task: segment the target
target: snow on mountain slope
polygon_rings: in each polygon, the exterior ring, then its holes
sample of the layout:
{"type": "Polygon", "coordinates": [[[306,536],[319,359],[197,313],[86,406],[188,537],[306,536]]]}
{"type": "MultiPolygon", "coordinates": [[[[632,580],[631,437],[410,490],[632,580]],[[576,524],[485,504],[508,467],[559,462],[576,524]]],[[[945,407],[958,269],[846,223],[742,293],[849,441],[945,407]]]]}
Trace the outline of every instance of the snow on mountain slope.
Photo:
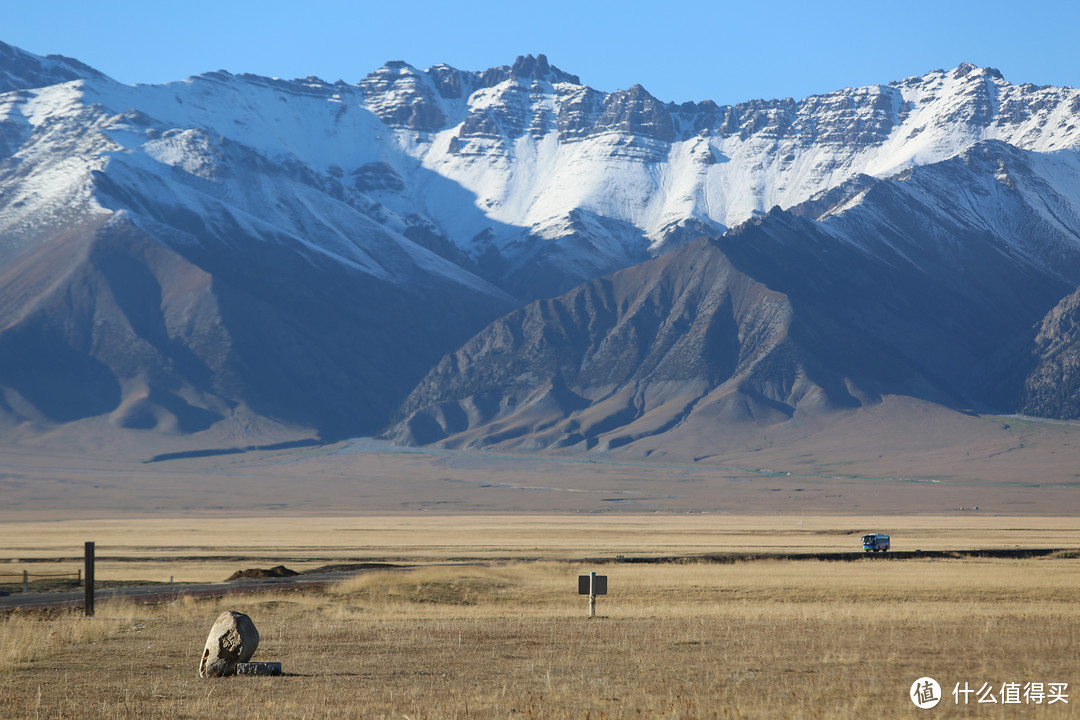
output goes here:
{"type": "MultiPolygon", "coordinates": [[[[523,299],[552,292],[635,262],[703,232],[717,234],[777,205],[790,208],[857,176],[888,177],[906,168],[943,160],[982,140],[997,139],[1023,149],[1045,152],[1080,145],[1080,91],[1011,85],[995,71],[967,65],[881,86],[843,90],[802,100],[753,101],[727,108],[708,103],[663,104],[639,86],[611,93],[598,92],[539,57],[527,56],[509,66],[471,73],[441,65],[422,72],[402,62],[389,63],[354,85],[310,79],[286,81],[220,71],[160,86],[125,86],[100,78],[77,83],[62,93],[42,93],[32,102],[52,115],[98,112],[97,124],[109,123],[113,160],[141,157],[142,168],[176,180],[175,170],[213,182],[217,196],[291,233],[308,235],[314,223],[298,220],[296,207],[282,209],[246,183],[230,183],[222,143],[245,150],[264,168],[272,166],[367,217],[390,237],[420,245],[523,299]]],[[[311,241],[368,267],[371,259],[343,248],[333,211],[320,207],[318,225],[335,227],[311,241]]],[[[18,118],[8,97],[3,137],[9,146],[40,121],[40,109],[18,118]]]]}
{"type": "Polygon", "coordinates": [[[745,438],[748,425],[798,424],[900,394],[960,409],[1015,410],[1024,386],[1027,350],[1039,322],[1080,280],[1080,158],[1074,150],[1042,155],[993,140],[976,144],[955,157],[875,182],[815,220],[780,208],[708,242],[701,241],[579,287],[554,299],[537,301],[500,319],[434,367],[408,398],[392,435],[397,441],[463,447],[613,449],[627,446],[654,449],[670,440],[705,451],[719,432],[745,438]]]}
{"type": "MultiPolygon", "coordinates": [[[[260,227],[268,235],[288,235],[317,252],[327,253],[374,274],[406,280],[418,266],[487,293],[500,294],[492,285],[403,236],[408,225],[350,188],[338,162],[360,168],[378,155],[377,121],[363,108],[350,114],[339,96],[317,83],[309,94],[306,85],[289,83],[284,86],[260,78],[238,81],[224,73],[164,86],[123,86],[110,82],[74,81],[27,93],[6,96],[0,122],[26,141],[12,157],[14,173],[5,179],[17,199],[0,210],[0,232],[13,243],[58,208],[99,202],[102,210],[130,210],[137,220],[144,212],[162,221],[160,208],[184,208],[189,212],[260,227]]],[[[355,102],[360,94],[354,89],[345,96],[355,102]]]]}
{"type": "Polygon", "coordinates": [[[1071,149],[1048,153],[1025,151],[995,139],[978,143],[953,157],[930,166],[913,168],[883,182],[873,183],[817,216],[827,231],[886,261],[921,263],[923,271],[945,277],[956,274],[956,257],[976,247],[991,245],[1018,265],[1031,266],[1069,285],[1080,281],[1075,259],[1080,247],[1080,153],[1071,149]],[[941,251],[950,263],[919,261],[910,244],[936,243],[948,246],[941,251]],[[907,224],[898,228],[896,216],[885,215],[897,203],[907,208],[907,224]],[[884,192],[896,195],[888,205],[876,196],[884,192]]]}
{"type": "Polygon", "coordinates": [[[1028,150],[1047,151],[1080,144],[1080,94],[1076,90],[1009,85],[997,72],[964,65],[950,72],[938,71],[890,85],[841,91],[800,101],[756,101],[724,108],[709,104],[662,105],[639,86],[607,95],[569,83],[514,75],[471,96],[468,116],[458,121],[453,114],[461,105],[442,107],[434,90],[428,100],[447,119],[435,142],[417,144],[413,152],[427,165],[472,191],[488,215],[514,227],[545,228],[577,207],[638,228],[644,244],[654,251],[667,242],[673,228],[692,219],[717,230],[737,224],[775,205],[792,207],[861,173],[879,177],[892,175],[904,168],[943,160],[984,139],[998,139],[1028,150]]]}
{"type": "MultiPolygon", "coordinates": [[[[368,161],[367,149],[348,156],[333,147],[348,140],[307,135],[320,122],[333,127],[331,98],[324,92],[312,104],[303,84],[290,84],[285,96],[272,80],[235,81],[225,74],[154,88],[129,88],[99,77],[0,94],[0,132],[6,141],[0,165],[0,416],[6,422],[46,425],[104,415],[118,427],[193,432],[225,419],[245,428],[258,416],[332,435],[374,431],[432,362],[512,305],[511,297],[474,273],[406,236],[412,226],[364,198],[339,168],[317,165],[320,157],[368,161]],[[222,122],[240,129],[241,142],[220,132],[222,122]]],[[[378,122],[360,108],[357,123],[344,131],[347,139],[378,122]]]]}
{"type": "Polygon", "coordinates": [[[74,59],[56,55],[42,57],[0,42],[0,94],[8,91],[42,87],[83,78],[106,79],[103,74],[74,59]]]}
{"type": "Polygon", "coordinates": [[[981,293],[1016,266],[1029,276],[1071,283],[1077,212],[1075,148],[1080,147],[1080,93],[1073,89],[1010,85],[995,71],[967,65],[885,85],[843,90],[802,100],[752,101],[735,106],[661,103],[640,85],[607,94],[537,57],[476,73],[439,65],[424,71],[393,61],[354,84],[309,78],[289,81],[220,71],[161,85],[126,86],[66,58],[40,58],[0,44],[0,231],[0,269],[11,284],[0,295],[0,382],[32,406],[31,396],[69,418],[48,396],[49,378],[19,379],[18,352],[44,357],[61,345],[72,350],[70,365],[97,383],[80,407],[102,410],[116,399],[116,423],[146,424],[146,418],[223,416],[238,405],[335,433],[376,429],[437,359],[511,307],[535,298],[550,297],[685,243],[765,216],[775,205],[825,220],[783,242],[812,245],[828,235],[862,258],[907,263],[922,273],[951,273],[955,262],[933,271],[931,258],[971,258],[961,246],[986,239],[987,282],[964,279],[981,293]],[[129,294],[118,268],[128,268],[145,282],[129,294]],[[161,305],[161,317],[145,318],[135,299],[161,305]],[[927,225],[917,229],[898,208],[911,208],[927,225]],[[129,362],[122,349],[137,345],[141,364],[129,362]]]}
{"type": "MultiPolygon", "coordinates": [[[[847,90],[797,101],[754,101],[728,108],[707,103],[664,106],[639,86],[606,95],[564,77],[513,70],[495,85],[476,90],[463,107],[460,95],[445,100],[435,75],[397,66],[402,91],[387,77],[379,87],[383,93],[371,101],[384,113],[404,93],[427,109],[425,130],[406,151],[471,192],[485,216],[443,230],[473,258],[495,250],[512,265],[563,247],[571,259],[586,245],[568,220],[577,209],[634,231],[611,246],[614,268],[703,231],[718,233],[776,205],[789,208],[861,174],[886,178],[908,167],[945,160],[981,140],[998,139],[1024,149],[1048,151],[1080,144],[1080,94],[1076,90],[1009,85],[997,72],[964,65],[950,72],[937,71],[889,85],[847,90]],[[490,232],[482,225],[493,218],[503,224],[490,232]],[[523,227],[533,242],[523,242],[523,227]]],[[[480,80],[463,73],[462,94],[480,80]]],[[[432,208],[434,216],[449,215],[449,208],[432,208]]]]}

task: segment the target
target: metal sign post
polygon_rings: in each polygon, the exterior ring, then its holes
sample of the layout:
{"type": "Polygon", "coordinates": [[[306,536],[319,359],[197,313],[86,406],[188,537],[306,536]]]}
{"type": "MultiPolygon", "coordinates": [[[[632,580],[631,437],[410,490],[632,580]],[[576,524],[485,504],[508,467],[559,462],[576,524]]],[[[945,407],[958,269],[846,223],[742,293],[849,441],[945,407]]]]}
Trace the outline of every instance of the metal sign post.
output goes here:
{"type": "Polygon", "coordinates": [[[588,617],[595,617],[596,596],[602,594],[607,594],[607,576],[598,576],[594,571],[587,575],[583,575],[578,577],[578,591],[579,595],[589,595],[589,612],[588,617]]]}

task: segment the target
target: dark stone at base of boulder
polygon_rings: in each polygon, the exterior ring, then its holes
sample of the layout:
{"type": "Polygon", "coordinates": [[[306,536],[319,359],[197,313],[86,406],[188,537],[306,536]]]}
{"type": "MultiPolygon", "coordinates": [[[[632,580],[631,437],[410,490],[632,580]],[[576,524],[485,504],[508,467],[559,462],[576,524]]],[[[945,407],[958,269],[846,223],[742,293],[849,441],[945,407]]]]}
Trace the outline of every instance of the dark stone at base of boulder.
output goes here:
{"type": "Polygon", "coordinates": [[[282,674],[282,667],[280,662],[247,662],[237,664],[236,671],[237,675],[279,676],[282,674]]]}

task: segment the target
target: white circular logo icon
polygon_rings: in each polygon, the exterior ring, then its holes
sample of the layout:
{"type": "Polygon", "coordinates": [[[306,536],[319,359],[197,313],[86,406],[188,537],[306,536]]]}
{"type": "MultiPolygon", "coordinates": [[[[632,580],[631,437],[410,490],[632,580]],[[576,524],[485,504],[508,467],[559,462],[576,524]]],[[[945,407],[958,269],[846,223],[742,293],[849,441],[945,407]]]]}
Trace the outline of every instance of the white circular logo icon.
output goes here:
{"type": "Polygon", "coordinates": [[[937,681],[929,677],[921,677],[912,684],[909,695],[913,703],[921,709],[927,709],[935,707],[941,701],[941,688],[937,681]]]}

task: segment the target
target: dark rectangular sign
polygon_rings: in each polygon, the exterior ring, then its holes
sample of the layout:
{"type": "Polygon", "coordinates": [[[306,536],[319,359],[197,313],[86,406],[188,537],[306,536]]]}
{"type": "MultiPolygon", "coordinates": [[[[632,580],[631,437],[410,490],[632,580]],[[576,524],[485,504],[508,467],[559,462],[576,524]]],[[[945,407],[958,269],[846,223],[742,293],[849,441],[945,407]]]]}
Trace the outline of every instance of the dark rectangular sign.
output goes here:
{"type": "Polygon", "coordinates": [[[607,576],[595,575],[597,576],[581,575],[579,579],[578,591],[580,595],[588,595],[593,594],[600,595],[607,594],[607,576]],[[592,592],[590,592],[590,577],[592,577],[592,592]]]}

